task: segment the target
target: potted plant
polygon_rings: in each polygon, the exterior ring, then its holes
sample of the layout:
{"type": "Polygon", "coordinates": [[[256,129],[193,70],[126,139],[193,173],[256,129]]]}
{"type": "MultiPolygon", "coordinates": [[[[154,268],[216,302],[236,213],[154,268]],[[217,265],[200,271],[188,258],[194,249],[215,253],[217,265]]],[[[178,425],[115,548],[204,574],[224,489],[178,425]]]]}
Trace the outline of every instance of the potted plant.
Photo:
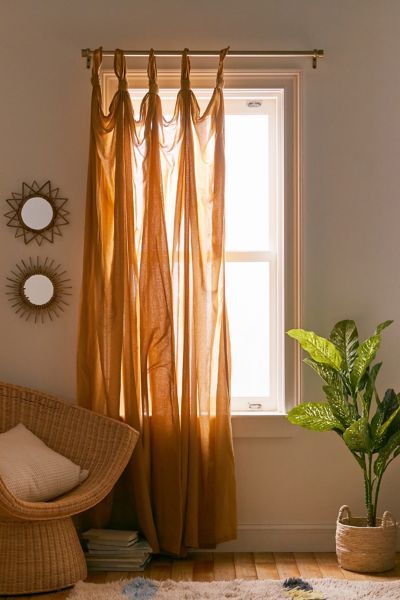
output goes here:
{"type": "Polygon", "coordinates": [[[333,431],[341,437],[362,470],[365,489],[366,518],[353,518],[347,506],[340,508],[336,531],[336,547],[339,564],[345,569],[362,572],[375,572],[388,570],[394,567],[395,557],[397,525],[391,514],[386,511],[380,519],[377,515],[377,510],[382,478],[388,466],[400,453],[400,394],[396,394],[393,389],[388,389],[381,400],[376,388],[376,380],[382,363],[373,363],[380,345],[382,331],[394,321],[386,321],[377,326],[375,333],[360,344],[355,321],[344,320],[337,323],[332,330],[328,340],[310,331],[295,329],[288,331],[288,335],[296,340],[310,356],[303,361],[313,368],[325,383],[322,387],[327,400],[323,402],[306,402],[295,407],[288,413],[288,419],[292,423],[314,431],[333,431]]]}

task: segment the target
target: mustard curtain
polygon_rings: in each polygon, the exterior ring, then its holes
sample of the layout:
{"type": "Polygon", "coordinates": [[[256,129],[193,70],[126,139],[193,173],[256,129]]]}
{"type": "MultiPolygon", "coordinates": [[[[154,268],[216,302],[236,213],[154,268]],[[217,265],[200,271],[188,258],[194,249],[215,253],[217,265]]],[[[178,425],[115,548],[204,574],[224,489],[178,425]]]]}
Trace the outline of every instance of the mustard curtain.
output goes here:
{"type": "Polygon", "coordinates": [[[109,501],[120,525],[131,525],[133,516],[154,550],[180,554],[188,547],[208,547],[236,537],[236,509],[234,463],[230,418],[230,358],[224,282],[224,130],[223,61],[227,50],[221,52],[215,89],[203,115],[190,86],[190,63],[187,50],[183,52],[181,84],[173,115],[168,121],[162,114],[154,52],[150,53],[148,68],[149,87],[136,120],[127,86],[125,59],[121,50],[115,53],[114,68],[119,84],[107,114],[103,113],[99,73],[103,54],[99,48],[93,56],[91,120],[82,289],[77,367],[78,401],[83,406],[116,419],[122,418],[142,434],[119,489],[109,501]]]}

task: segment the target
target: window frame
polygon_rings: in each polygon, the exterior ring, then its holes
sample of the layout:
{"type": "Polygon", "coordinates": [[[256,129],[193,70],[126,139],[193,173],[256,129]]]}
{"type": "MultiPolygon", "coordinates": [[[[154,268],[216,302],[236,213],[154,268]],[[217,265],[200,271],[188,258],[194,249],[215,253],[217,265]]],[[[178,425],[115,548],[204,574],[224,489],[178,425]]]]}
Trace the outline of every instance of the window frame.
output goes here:
{"type": "MultiPolygon", "coordinates": [[[[224,68],[225,89],[284,89],[284,221],[284,330],[301,327],[302,317],[302,235],[301,136],[301,90],[302,72],[297,69],[278,70],[264,69],[237,70],[224,68]]],[[[297,344],[286,343],[283,339],[285,368],[284,387],[284,405],[276,411],[232,411],[232,417],[279,416],[285,415],[288,410],[302,401],[302,382],[301,353],[297,344]]],[[[118,85],[113,69],[105,67],[101,73],[104,109],[106,112],[118,85]]],[[[212,88],[215,84],[215,69],[194,69],[191,73],[192,88],[212,88]]],[[[160,88],[179,88],[180,69],[163,69],[158,72],[158,83],[160,88]]],[[[127,69],[128,88],[148,88],[148,81],[145,69],[127,69]]]]}
{"type": "MultiPolygon", "coordinates": [[[[268,236],[272,243],[269,250],[252,250],[226,249],[225,254],[226,263],[259,263],[268,265],[269,277],[271,284],[268,300],[269,306],[270,391],[267,397],[232,396],[232,415],[241,414],[283,414],[285,410],[285,401],[284,318],[284,267],[284,187],[283,183],[284,141],[284,90],[280,88],[236,88],[230,87],[226,89],[226,114],[232,113],[229,104],[229,99],[263,100],[264,110],[260,108],[259,114],[268,114],[271,134],[268,145],[268,155],[266,159],[271,176],[269,184],[269,195],[277,200],[268,207],[268,236]],[[284,368],[281,374],[278,367],[283,363],[284,368]]],[[[253,109],[247,109],[242,114],[249,114],[253,109]]],[[[229,297],[227,297],[228,305],[228,318],[229,316],[229,297]]]]}

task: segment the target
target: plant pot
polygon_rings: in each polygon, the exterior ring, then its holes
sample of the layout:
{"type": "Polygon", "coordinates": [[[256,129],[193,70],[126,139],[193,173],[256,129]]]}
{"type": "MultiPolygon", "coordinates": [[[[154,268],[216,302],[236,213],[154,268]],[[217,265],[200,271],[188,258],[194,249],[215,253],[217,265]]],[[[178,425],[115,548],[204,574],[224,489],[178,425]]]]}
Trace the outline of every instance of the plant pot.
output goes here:
{"type": "Polygon", "coordinates": [[[336,530],[336,551],[339,565],[346,570],[357,572],[383,572],[391,569],[395,566],[396,549],[397,523],[389,512],[385,511],[381,519],[377,519],[377,527],[367,527],[367,519],[359,517],[352,517],[349,506],[342,506],[339,511],[336,530]]]}

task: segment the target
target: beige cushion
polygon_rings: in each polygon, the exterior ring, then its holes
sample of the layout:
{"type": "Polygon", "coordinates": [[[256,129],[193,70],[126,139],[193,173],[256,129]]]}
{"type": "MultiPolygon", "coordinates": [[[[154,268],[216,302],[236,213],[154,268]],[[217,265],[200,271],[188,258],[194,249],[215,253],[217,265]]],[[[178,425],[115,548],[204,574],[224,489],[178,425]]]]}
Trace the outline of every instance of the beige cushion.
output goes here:
{"type": "Polygon", "coordinates": [[[34,502],[50,500],[74,488],[87,478],[88,472],[65,457],[52,450],[21,423],[0,435],[0,475],[4,483],[14,496],[22,500],[34,502]]]}

